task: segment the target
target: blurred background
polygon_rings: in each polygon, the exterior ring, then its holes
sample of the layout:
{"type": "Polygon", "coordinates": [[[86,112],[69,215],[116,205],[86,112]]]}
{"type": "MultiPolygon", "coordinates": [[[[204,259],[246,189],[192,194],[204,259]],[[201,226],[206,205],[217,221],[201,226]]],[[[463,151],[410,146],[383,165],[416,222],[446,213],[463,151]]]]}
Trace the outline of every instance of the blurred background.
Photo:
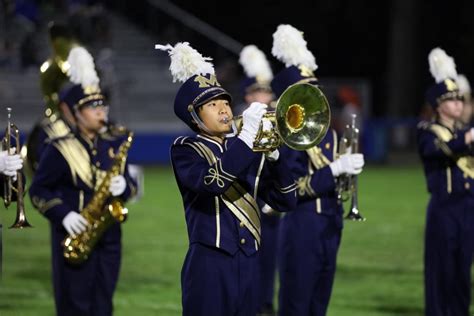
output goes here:
{"type": "MultiPolygon", "coordinates": [[[[19,126],[23,140],[43,114],[44,106],[39,85],[39,68],[51,53],[47,30],[48,21],[67,21],[81,43],[90,51],[101,74],[101,84],[109,96],[112,118],[135,131],[136,135],[129,157],[131,162],[145,167],[144,195],[131,206],[130,222],[124,225],[124,263],[115,302],[117,315],[180,315],[179,273],[187,245],[184,217],[180,199],[169,164],[169,147],[176,136],[188,133],[187,127],[174,116],[172,106],[179,83],[173,83],[168,69],[170,60],[166,53],[155,51],[154,45],[187,41],[205,56],[212,56],[219,81],[234,97],[235,104],[242,102],[238,87],[244,75],[237,59],[244,45],[255,44],[266,53],[275,74],[284,66],[271,56],[272,35],[279,24],[290,24],[302,30],[319,67],[316,74],[330,103],[336,129],[342,130],[344,113],[356,112],[360,117],[362,150],[369,165],[360,177],[360,207],[367,223],[346,223],[329,315],[423,315],[422,266],[422,244],[425,206],[427,198],[423,175],[416,151],[415,136],[417,122],[430,114],[424,99],[425,89],[432,83],[427,57],[432,48],[439,46],[455,59],[458,71],[471,79],[474,75],[474,1],[407,0],[373,1],[320,0],[314,1],[223,1],[113,0],[0,0],[0,126],[6,126],[5,106],[13,107],[12,120],[19,126]]],[[[3,276],[0,282],[0,315],[52,315],[53,311],[49,261],[49,233],[46,221],[28,204],[34,231],[4,231],[4,259],[3,276]]],[[[1,210],[0,219],[6,227],[14,218],[14,212],[1,210]]]]}

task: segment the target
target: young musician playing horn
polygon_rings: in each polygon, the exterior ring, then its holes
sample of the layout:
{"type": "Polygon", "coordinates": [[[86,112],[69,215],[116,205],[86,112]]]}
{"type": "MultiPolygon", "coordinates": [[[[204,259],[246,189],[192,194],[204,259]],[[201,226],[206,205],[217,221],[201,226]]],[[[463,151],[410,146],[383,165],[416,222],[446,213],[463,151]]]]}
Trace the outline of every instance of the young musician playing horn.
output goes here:
{"type": "Polygon", "coordinates": [[[174,106],[175,114],[195,132],[195,136],[177,138],[171,148],[171,159],[177,183],[182,196],[189,239],[189,246],[183,267],[181,280],[183,315],[204,316],[242,315],[255,315],[257,307],[258,253],[261,241],[260,216],[256,199],[260,198],[277,210],[284,211],[294,208],[296,202],[294,181],[288,173],[289,167],[278,156],[278,150],[266,155],[252,151],[257,132],[267,108],[265,104],[254,102],[243,114],[243,127],[238,136],[232,136],[232,118],[231,95],[220,86],[215,76],[213,65],[187,43],[178,43],[174,47],[157,45],[158,49],[167,50],[171,57],[171,69],[174,79],[183,82],[176,96],[174,106]]]}
{"type": "MultiPolygon", "coordinates": [[[[298,202],[295,211],[286,213],[280,223],[280,236],[278,269],[280,277],[279,308],[278,314],[284,316],[307,316],[311,315],[320,316],[325,315],[330,299],[336,268],[336,260],[342,232],[342,206],[337,196],[336,187],[336,177],[346,174],[359,174],[364,164],[363,154],[347,154],[337,157],[337,149],[338,139],[335,131],[330,129],[321,143],[305,151],[296,151],[286,147],[281,148],[282,155],[291,166],[292,175],[298,182],[297,194],[298,202]]],[[[313,73],[317,67],[314,56],[307,48],[301,32],[290,25],[280,25],[274,35],[272,54],[288,66],[276,74],[271,84],[274,93],[278,97],[291,85],[299,83],[319,84],[313,73]]]]}
{"type": "MultiPolygon", "coordinates": [[[[78,235],[85,231],[89,223],[79,212],[90,202],[114,161],[114,156],[121,142],[111,135],[100,132],[108,118],[108,107],[98,87],[98,77],[92,85],[83,86],[83,82],[92,82],[87,80],[78,80],[78,84],[74,85],[61,94],[61,102],[67,104],[77,123],[77,130],[63,137],[52,140],[43,152],[29,191],[32,204],[51,222],[53,282],[57,315],[112,315],[113,309],[112,299],[118,279],[121,257],[121,226],[118,222],[111,225],[103,234],[93,249],[88,259],[80,264],[70,264],[63,256],[63,241],[67,235],[78,235]]],[[[109,189],[111,196],[127,201],[135,192],[135,184],[128,174],[128,168],[125,166],[123,175],[112,176],[109,189]]],[[[91,73],[93,69],[81,73],[91,73]]]]}

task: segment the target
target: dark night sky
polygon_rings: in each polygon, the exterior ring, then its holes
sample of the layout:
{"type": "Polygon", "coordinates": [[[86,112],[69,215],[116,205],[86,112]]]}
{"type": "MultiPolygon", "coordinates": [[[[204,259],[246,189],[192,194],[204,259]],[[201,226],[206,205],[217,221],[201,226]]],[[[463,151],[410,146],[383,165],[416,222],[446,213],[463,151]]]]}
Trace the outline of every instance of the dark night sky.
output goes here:
{"type": "MultiPolygon", "coordinates": [[[[285,23],[293,25],[304,32],[309,48],[314,54],[319,67],[316,73],[320,76],[366,77],[373,83],[374,99],[380,101],[387,97],[388,75],[394,8],[391,1],[359,1],[337,0],[311,1],[238,1],[236,5],[219,1],[206,1],[204,6],[203,2],[197,1],[191,3],[187,1],[175,0],[174,3],[187,10],[212,25],[222,30],[245,45],[256,44],[270,56],[273,33],[278,25],[285,23]],[[224,10],[224,5],[236,8],[224,10]]],[[[413,76],[407,77],[408,82],[417,79],[409,85],[417,90],[410,94],[415,99],[414,104],[422,104],[425,89],[432,81],[427,60],[428,53],[432,48],[439,46],[455,59],[459,73],[464,73],[468,78],[474,78],[474,1],[432,1],[400,0],[416,2],[414,22],[409,30],[414,38],[409,61],[413,76]]],[[[404,13],[400,13],[398,23],[404,23],[404,13]]],[[[385,114],[384,109],[376,109],[376,114],[385,114]]],[[[272,60],[273,66],[280,67],[279,63],[272,60]]]]}
{"type": "MultiPolygon", "coordinates": [[[[317,77],[357,77],[369,79],[372,85],[374,103],[384,105],[374,108],[376,115],[393,114],[407,116],[415,116],[424,100],[424,92],[433,81],[429,71],[427,56],[432,48],[439,46],[455,59],[458,72],[466,75],[469,79],[474,77],[474,1],[408,0],[376,1],[361,0],[357,1],[341,0],[293,1],[250,1],[246,0],[229,2],[211,0],[205,1],[172,0],[173,3],[211,25],[221,30],[244,45],[255,44],[271,57],[272,34],[279,24],[290,24],[303,31],[309,48],[315,56],[319,67],[316,73],[317,77]],[[407,99],[402,111],[393,111],[393,106],[387,109],[385,100],[394,98],[394,94],[403,96],[407,99]],[[394,69],[398,69],[398,81],[394,79],[394,69]]],[[[178,41],[188,40],[202,53],[218,61],[221,56],[211,50],[214,43],[199,43],[199,36],[187,33],[189,30],[178,35],[178,41]]],[[[153,17],[158,30],[170,22],[168,17],[157,18],[158,12],[136,12],[137,18],[143,20],[143,14],[153,17]]],[[[283,66],[273,58],[270,58],[275,72],[283,66]]],[[[128,15],[137,5],[128,7],[128,15]]],[[[399,104],[406,100],[397,100],[399,104]]]]}

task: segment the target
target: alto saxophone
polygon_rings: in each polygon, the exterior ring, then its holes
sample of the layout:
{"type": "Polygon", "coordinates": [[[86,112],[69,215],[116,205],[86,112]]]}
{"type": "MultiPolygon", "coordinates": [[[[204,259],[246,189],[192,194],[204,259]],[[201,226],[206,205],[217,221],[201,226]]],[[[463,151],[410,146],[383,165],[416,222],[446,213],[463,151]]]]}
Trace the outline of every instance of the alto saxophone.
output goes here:
{"type": "Polygon", "coordinates": [[[129,131],[126,139],[120,146],[115,156],[111,167],[107,172],[90,202],[79,212],[90,224],[84,232],[75,236],[68,235],[63,242],[63,254],[68,263],[79,264],[87,260],[92,250],[106,229],[116,222],[122,222],[126,220],[128,210],[124,206],[122,201],[117,198],[112,199],[109,203],[105,203],[109,200],[111,194],[109,191],[110,182],[113,177],[120,174],[126,160],[128,151],[131,145],[133,138],[133,132],[129,131]]]}

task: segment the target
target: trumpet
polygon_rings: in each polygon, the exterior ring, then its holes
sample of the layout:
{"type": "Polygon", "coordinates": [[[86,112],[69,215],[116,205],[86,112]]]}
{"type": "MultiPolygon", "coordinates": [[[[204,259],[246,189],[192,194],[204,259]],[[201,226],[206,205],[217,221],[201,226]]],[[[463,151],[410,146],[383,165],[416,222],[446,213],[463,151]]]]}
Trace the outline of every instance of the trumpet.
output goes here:
{"type": "MultiPolygon", "coordinates": [[[[355,221],[364,221],[366,220],[361,214],[358,207],[358,179],[357,175],[346,175],[338,178],[337,188],[338,198],[343,202],[347,201],[351,198],[351,203],[350,210],[344,218],[355,221]]],[[[356,126],[356,114],[352,114],[352,120],[351,125],[347,125],[340,141],[339,150],[339,155],[350,153],[357,153],[359,150],[359,130],[356,126]]]]}
{"type": "MultiPolygon", "coordinates": [[[[329,127],[330,117],[330,108],[327,99],[320,89],[313,85],[305,83],[301,83],[290,86],[285,90],[277,101],[275,111],[266,113],[263,118],[269,120],[272,124],[271,130],[264,130],[261,123],[253,145],[253,151],[258,152],[269,152],[274,150],[284,143],[294,150],[305,150],[314,146],[320,143],[326,134],[329,127]]],[[[238,134],[242,127],[242,116],[236,116],[234,121],[238,134]]]]}
{"type": "MultiPolygon", "coordinates": [[[[16,200],[17,212],[15,221],[10,228],[22,228],[33,227],[28,222],[26,218],[24,206],[24,196],[23,179],[21,170],[18,170],[16,174],[16,184],[13,184],[12,177],[6,176],[4,182],[4,204],[7,209],[10,206],[13,199],[13,194],[16,193],[16,200]]],[[[7,115],[8,121],[4,137],[2,141],[2,150],[6,150],[7,155],[20,154],[20,141],[19,130],[15,124],[11,123],[11,108],[7,107],[7,115]],[[11,153],[11,142],[12,138],[15,142],[15,152],[11,153]]]]}

